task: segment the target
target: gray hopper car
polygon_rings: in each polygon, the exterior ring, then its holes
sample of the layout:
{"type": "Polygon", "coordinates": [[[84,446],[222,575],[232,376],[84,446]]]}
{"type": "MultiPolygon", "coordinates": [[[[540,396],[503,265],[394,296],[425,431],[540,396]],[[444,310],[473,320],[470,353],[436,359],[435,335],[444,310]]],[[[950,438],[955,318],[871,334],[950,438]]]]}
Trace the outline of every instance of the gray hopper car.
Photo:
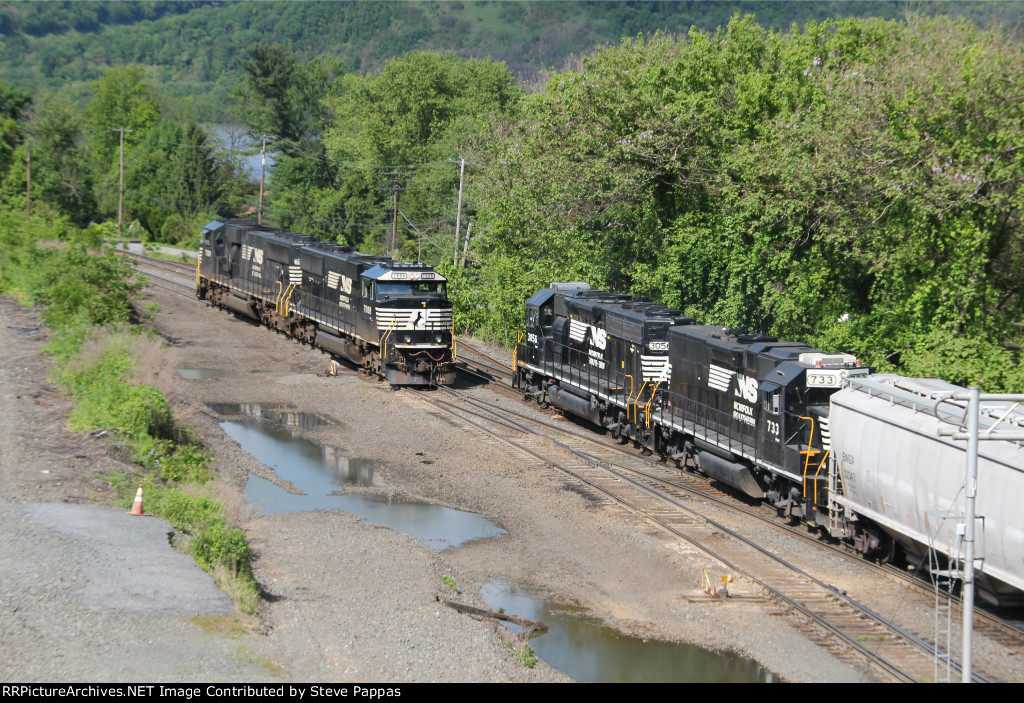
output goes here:
{"type": "MultiPolygon", "coordinates": [[[[944,556],[958,552],[957,524],[961,525],[965,474],[966,442],[937,434],[940,429],[963,424],[967,403],[948,400],[950,395],[965,389],[939,380],[878,374],[847,379],[847,387],[832,395],[829,422],[832,461],[837,481],[833,497],[843,519],[835,523],[839,537],[855,538],[858,532],[872,532],[875,525],[912,557],[924,559],[932,547],[944,556]]],[[[1024,585],[1024,442],[999,440],[979,442],[977,501],[977,554],[981,571],[978,579],[979,593],[999,602],[1019,601],[1024,585]]],[[[1024,427],[1024,411],[1011,411],[1006,402],[982,405],[981,432],[1002,417],[1002,427],[1024,427]]]]}

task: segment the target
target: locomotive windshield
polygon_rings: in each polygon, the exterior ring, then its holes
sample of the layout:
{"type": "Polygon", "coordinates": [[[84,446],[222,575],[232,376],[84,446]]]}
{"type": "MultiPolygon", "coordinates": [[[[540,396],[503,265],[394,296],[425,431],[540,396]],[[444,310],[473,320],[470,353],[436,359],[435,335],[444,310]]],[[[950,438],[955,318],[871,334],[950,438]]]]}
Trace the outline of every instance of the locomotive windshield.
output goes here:
{"type": "Polygon", "coordinates": [[[414,281],[412,282],[378,282],[377,287],[378,299],[386,297],[401,295],[435,295],[446,296],[446,285],[444,282],[430,281],[414,281]]]}

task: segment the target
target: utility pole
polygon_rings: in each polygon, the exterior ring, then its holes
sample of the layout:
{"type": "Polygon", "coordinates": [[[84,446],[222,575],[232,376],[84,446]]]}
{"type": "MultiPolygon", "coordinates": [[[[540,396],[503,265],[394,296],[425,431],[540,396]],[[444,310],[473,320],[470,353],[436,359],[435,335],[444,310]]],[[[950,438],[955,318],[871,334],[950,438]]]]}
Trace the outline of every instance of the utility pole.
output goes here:
{"type": "Polygon", "coordinates": [[[399,187],[399,178],[408,179],[411,174],[408,172],[394,171],[392,172],[384,172],[380,174],[391,178],[390,188],[393,193],[393,220],[392,229],[391,256],[394,256],[397,249],[397,236],[398,216],[399,212],[398,207],[398,191],[409,189],[405,187],[399,187]]]}
{"type": "Polygon", "coordinates": [[[31,210],[31,160],[30,156],[31,150],[31,145],[26,141],[26,156],[27,174],[26,181],[27,193],[26,214],[30,214],[31,210]]]}
{"type": "Polygon", "coordinates": [[[471,234],[472,222],[468,222],[467,227],[467,232],[464,244],[463,254],[461,260],[461,267],[465,269],[466,260],[468,252],[468,248],[471,234]]]}
{"type": "MultiPolygon", "coordinates": [[[[461,208],[463,188],[463,181],[465,160],[460,156],[459,162],[460,164],[460,178],[457,209],[457,218],[453,250],[453,266],[456,266],[458,262],[458,249],[461,220],[461,208]]],[[[455,163],[455,160],[449,158],[449,162],[455,163]]]]}
{"type": "Polygon", "coordinates": [[[262,224],[263,203],[264,185],[266,161],[266,143],[267,135],[263,133],[262,138],[261,165],[261,172],[259,198],[258,215],[258,224],[262,224]]]}
{"type": "Polygon", "coordinates": [[[119,196],[118,219],[118,235],[122,235],[123,225],[123,210],[124,188],[124,136],[125,132],[132,132],[132,130],[121,127],[110,131],[118,131],[120,135],[120,147],[119,170],[120,174],[119,181],[119,196]]]}

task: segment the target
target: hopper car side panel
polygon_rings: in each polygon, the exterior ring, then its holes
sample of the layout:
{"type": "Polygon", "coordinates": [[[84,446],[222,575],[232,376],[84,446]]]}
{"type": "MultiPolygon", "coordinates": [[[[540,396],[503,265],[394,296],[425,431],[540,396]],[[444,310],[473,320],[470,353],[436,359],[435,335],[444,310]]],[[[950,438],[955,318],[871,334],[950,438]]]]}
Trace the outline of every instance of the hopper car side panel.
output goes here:
{"type": "MultiPolygon", "coordinates": [[[[831,424],[834,467],[840,472],[841,493],[834,498],[850,515],[876,523],[914,557],[923,557],[931,544],[946,556],[957,542],[956,526],[962,518],[967,443],[938,435],[939,429],[950,424],[939,418],[955,406],[939,404],[934,398],[937,388],[951,394],[963,389],[943,382],[881,375],[859,380],[832,396],[831,424]],[[933,396],[909,395],[926,389],[933,396]]],[[[981,573],[1023,591],[1024,587],[1024,445],[1006,441],[979,442],[976,512],[979,517],[977,553],[981,560],[981,573]]],[[[999,584],[988,583],[988,590],[1005,590],[999,584]]]]}

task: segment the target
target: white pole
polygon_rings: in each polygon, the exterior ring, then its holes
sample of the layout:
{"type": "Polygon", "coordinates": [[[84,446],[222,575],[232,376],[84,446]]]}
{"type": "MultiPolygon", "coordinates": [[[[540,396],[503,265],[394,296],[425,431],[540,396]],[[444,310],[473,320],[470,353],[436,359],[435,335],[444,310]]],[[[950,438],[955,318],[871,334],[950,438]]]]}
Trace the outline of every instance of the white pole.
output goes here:
{"type": "Polygon", "coordinates": [[[461,208],[463,188],[463,181],[465,160],[460,155],[460,178],[457,211],[457,219],[455,233],[453,252],[453,266],[457,266],[458,262],[458,251],[459,235],[461,223],[461,208]]]}
{"type": "Polygon", "coordinates": [[[975,516],[976,504],[980,391],[979,386],[971,386],[969,390],[968,419],[968,442],[967,449],[965,491],[965,533],[964,537],[965,555],[962,601],[962,683],[972,683],[972,651],[974,595],[975,516]]]}
{"type": "Polygon", "coordinates": [[[258,224],[262,224],[263,202],[264,183],[266,160],[266,134],[262,134],[262,140],[261,163],[261,173],[259,199],[258,214],[258,224]]]}

